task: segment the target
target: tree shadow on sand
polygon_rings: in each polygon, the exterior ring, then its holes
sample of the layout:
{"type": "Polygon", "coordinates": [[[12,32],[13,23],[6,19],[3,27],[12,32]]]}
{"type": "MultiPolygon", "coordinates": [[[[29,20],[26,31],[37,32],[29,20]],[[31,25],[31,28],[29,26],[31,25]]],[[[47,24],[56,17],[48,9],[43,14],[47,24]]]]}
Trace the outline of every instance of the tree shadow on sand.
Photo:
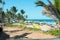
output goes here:
{"type": "Polygon", "coordinates": [[[21,35],[19,35],[14,37],[14,39],[23,38],[29,38],[27,37],[26,36],[32,33],[25,33],[21,35]]]}
{"type": "Polygon", "coordinates": [[[2,31],[4,30],[1,28],[0,29],[0,40],[5,40],[9,38],[9,35],[2,31]]]}
{"type": "MultiPolygon", "coordinates": [[[[0,30],[0,40],[5,40],[9,39],[10,40],[11,39],[9,35],[4,32],[16,32],[21,31],[23,30],[18,30],[6,31],[8,30],[4,31],[1,29],[0,30]]],[[[28,33],[25,33],[21,35],[16,35],[18,36],[13,37],[13,39],[18,39],[23,38],[27,38],[29,37],[25,37],[28,35],[32,33],[32,32],[28,33]]]]}
{"type": "Polygon", "coordinates": [[[5,40],[9,38],[9,35],[3,32],[0,32],[0,40],[5,40]]]}
{"type": "Polygon", "coordinates": [[[3,32],[14,32],[23,31],[21,30],[17,30],[7,31],[7,30],[3,32]]]}

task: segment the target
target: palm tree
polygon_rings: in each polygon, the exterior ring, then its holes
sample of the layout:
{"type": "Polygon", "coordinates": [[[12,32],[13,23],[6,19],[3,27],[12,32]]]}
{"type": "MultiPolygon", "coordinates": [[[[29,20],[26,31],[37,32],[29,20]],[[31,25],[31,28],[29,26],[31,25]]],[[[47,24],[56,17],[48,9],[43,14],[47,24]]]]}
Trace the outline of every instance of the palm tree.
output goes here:
{"type": "MultiPolygon", "coordinates": [[[[54,5],[59,13],[59,17],[60,15],[60,0],[54,0],[54,5]]],[[[60,20],[60,19],[59,18],[59,20],[60,20]]]]}
{"type": "Polygon", "coordinates": [[[26,21],[25,20],[25,15],[24,17],[25,12],[22,8],[21,10],[20,13],[21,11],[21,16],[22,20],[26,21]]]}
{"type": "Polygon", "coordinates": [[[0,3],[2,3],[2,0],[0,0],[0,3]]]}
{"type": "Polygon", "coordinates": [[[0,24],[2,20],[2,8],[0,8],[0,24]]]}
{"type": "Polygon", "coordinates": [[[5,16],[5,14],[3,10],[3,7],[5,3],[3,0],[0,0],[0,4],[2,4],[2,7],[0,9],[0,19],[4,19],[2,21],[4,20],[5,16]]]}
{"type": "MultiPolygon", "coordinates": [[[[53,16],[59,20],[60,23],[60,12],[58,12],[57,7],[58,9],[56,1],[57,1],[59,0],[55,0],[56,5],[54,5],[48,0],[47,0],[49,4],[47,6],[44,2],[40,1],[37,1],[36,4],[38,6],[44,7],[45,9],[44,13],[47,15],[48,13],[50,18],[52,15],[53,16]]],[[[60,9],[59,8],[59,10],[60,10],[60,9]]],[[[52,18],[53,18],[54,17],[52,17],[52,18]]]]}
{"type": "Polygon", "coordinates": [[[5,2],[2,0],[0,0],[0,2],[2,5],[2,10],[4,8],[5,2]]]}
{"type": "MultiPolygon", "coordinates": [[[[0,23],[4,22],[5,14],[3,10],[3,6],[4,4],[3,0],[0,0],[0,4],[2,4],[2,7],[0,9],[0,23]]],[[[4,31],[3,30],[2,26],[0,24],[1,28],[0,26],[0,32],[4,31]]]]}
{"type": "Polygon", "coordinates": [[[60,0],[54,0],[54,5],[58,11],[59,13],[60,11],[60,0]]]}
{"type": "Polygon", "coordinates": [[[17,19],[20,20],[25,20],[26,17],[27,19],[27,14],[26,16],[24,15],[25,11],[23,9],[19,11],[21,12],[17,14],[17,19]]]}
{"type": "Polygon", "coordinates": [[[24,18],[24,16],[20,13],[17,14],[17,19],[19,20],[23,20],[24,18]]]}
{"type": "Polygon", "coordinates": [[[12,15],[11,10],[10,12],[7,8],[6,17],[8,20],[8,22],[9,24],[12,18],[12,15]]]}
{"type": "Polygon", "coordinates": [[[21,17],[21,14],[19,12],[17,15],[17,19],[19,20],[23,19],[21,17]]]}
{"type": "Polygon", "coordinates": [[[10,10],[11,12],[12,14],[13,12],[13,20],[15,20],[15,17],[17,10],[15,6],[13,6],[13,8],[12,6],[10,10]]]}
{"type": "Polygon", "coordinates": [[[11,12],[15,14],[17,11],[16,7],[14,6],[12,7],[11,8],[11,12]]]}
{"type": "Polygon", "coordinates": [[[22,8],[21,11],[22,16],[25,12],[22,8]]]}

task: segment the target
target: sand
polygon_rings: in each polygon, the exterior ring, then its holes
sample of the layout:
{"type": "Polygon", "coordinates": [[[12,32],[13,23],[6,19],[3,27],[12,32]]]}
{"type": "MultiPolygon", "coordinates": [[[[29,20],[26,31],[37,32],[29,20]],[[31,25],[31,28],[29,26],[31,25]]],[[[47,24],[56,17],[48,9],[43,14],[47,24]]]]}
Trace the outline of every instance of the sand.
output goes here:
{"type": "Polygon", "coordinates": [[[37,39],[50,38],[55,38],[57,37],[49,34],[46,34],[39,31],[35,31],[23,30],[20,28],[14,27],[16,28],[12,27],[5,27],[3,28],[5,33],[9,35],[11,36],[9,37],[18,37],[16,36],[21,37],[32,38],[37,39]]]}

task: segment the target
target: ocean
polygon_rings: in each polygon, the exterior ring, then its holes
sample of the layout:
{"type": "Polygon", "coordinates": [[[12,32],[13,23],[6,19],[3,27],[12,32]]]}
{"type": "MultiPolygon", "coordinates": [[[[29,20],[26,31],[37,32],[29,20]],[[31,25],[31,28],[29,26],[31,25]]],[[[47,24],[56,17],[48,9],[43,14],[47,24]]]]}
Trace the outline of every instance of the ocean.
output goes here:
{"type": "Polygon", "coordinates": [[[53,22],[57,20],[47,19],[25,19],[28,21],[38,21],[42,22],[40,21],[49,22],[53,22]]]}
{"type": "Polygon", "coordinates": [[[55,21],[57,20],[47,19],[26,19],[26,21],[30,21],[34,22],[32,21],[39,23],[44,23],[54,26],[56,26],[56,22],[55,21]]]}

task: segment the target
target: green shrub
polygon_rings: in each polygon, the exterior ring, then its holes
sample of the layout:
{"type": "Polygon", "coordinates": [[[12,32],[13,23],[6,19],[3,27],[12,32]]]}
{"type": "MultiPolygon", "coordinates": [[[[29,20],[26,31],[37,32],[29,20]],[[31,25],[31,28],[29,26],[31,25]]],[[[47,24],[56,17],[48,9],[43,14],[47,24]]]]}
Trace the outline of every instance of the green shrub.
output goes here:
{"type": "Polygon", "coordinates": [[[59,30],[55,29],[53,29],[47,32],[48,33],[52,35],[56,35],[54,36],[60,37],[60,28],[59,30]]]}

